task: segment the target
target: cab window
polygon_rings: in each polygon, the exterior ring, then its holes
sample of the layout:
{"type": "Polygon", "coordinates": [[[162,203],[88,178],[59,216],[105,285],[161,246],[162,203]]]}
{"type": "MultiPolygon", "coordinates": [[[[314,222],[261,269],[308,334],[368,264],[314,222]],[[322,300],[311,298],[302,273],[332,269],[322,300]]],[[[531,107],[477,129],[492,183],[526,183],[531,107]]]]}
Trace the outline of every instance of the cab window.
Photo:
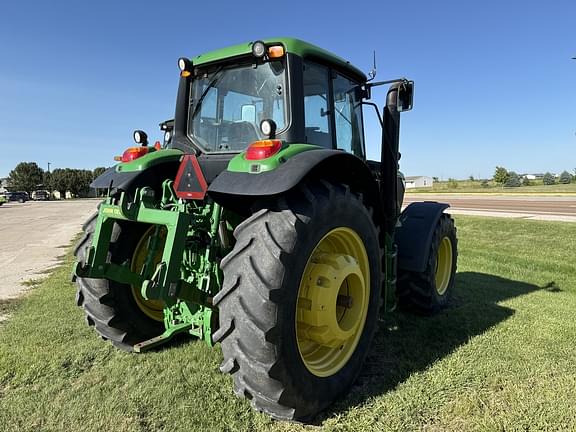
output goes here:
{"type": "Polygon", "coordinates": [[[304,62],[304,102],[305,130],[306,142],[328,148],[333,148],[329,110],[329,72],[328,68],[309,62],[304,62]]]}
{"type": "Polygon", "coordinates": [[[336,142],[336,148],[351,153],[362,158],[364,157],[364,148],[362,122],[362,111],[360,101],[356,100],[356,91],[357,84],[338,73],[333,80],[334,110],[334,114],[336,142]]]}

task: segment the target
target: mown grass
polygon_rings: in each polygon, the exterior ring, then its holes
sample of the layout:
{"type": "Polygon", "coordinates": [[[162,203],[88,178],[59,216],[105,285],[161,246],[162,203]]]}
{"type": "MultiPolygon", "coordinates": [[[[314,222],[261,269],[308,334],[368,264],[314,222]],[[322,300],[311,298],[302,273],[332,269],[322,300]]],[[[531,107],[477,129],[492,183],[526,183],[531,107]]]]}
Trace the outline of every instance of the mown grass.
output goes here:
{"type": "Polygon", "coordinates": [[[504,187],[491,181],[482,186],[482,181],[460,180],[458,181],[448,181],[434,182],[433,187],[419,188],[411,188],[406,190],[406,193],[478,193],[501,194],[560,195],[569,195],[576,194],[576,181],[568,184],[543,185],[542,180],[535,180],[531,186],[511,187],[504,187]]]}
{"type": "Polygon", "coordinates": [[[143,431],[147,430],[198,431],[407,430],[576,430],[576,314],[575,224],[466,217],[457,217],[460,241],[460,255],[456,297],[451,307],[440,315],[428,319],[395,312],[383,320],[362,375],[347,398],[338,402],[311,426],[273,421],[251,409],[248,402],[235,398],[230,377],[218,373],[221,351],[191,340],[143,355],[130,355],[116,351],[84,324],[82,312],[74,306],[74,287],[69,281],[70,259],[17,306],[8,322],[0,324],[0,430],[11,431],[59,430],[107,431],[143,431]]]}

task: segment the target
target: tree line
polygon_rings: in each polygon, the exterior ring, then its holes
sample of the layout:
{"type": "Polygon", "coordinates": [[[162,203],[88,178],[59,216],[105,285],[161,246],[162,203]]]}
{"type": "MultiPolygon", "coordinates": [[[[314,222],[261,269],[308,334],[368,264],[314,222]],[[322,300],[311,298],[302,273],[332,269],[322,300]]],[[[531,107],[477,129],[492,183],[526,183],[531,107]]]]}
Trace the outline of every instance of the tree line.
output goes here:
{"type": "MultiPolygon", "coordinates": [[[[509,171],[503,167],[497,166],[493,177],[493,181],[507,187],[516,187],[533,185],[533,181],[524,176],[522,179],[515,171],[509,171]]],[[[568,171],[563,171],[557,179],[552,173],[546,171],[542,178],[543,185],[565,184],[569,184],[576,180],[576,168],[574,171],[575,175],[571,175],[568,171]]]]}
{"type": "Polygon", "coordinates": [[[58,191],[61,197],[65,197],[68,191],[74,196],[87,196],[90,188],[89,185],[94,179],[104,172],[106,168],[100,167],[93,170],[64,168],[58,168],[51,171],[45,171],[34,162],[21,162],[11,171],[8,178],[10,191],[25,191],[30,194],[34,191],[40,189],[45,189],[51,191],[58,191]]]}

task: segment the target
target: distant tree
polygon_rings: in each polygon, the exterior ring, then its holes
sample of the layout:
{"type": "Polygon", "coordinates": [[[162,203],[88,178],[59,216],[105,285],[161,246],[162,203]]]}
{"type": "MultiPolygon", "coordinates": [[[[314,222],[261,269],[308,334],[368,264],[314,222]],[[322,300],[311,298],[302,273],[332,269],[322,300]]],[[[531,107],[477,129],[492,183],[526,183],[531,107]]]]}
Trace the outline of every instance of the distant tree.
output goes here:
{"type": "Polygon", "coordinates": [[[66,193],[69,192],[74,196],[83,197],[88,195],[90,189],[89,185],[94,180],[94,172],[91,170],[85,170],[65,168],[63,169],[57,169],[53,170],[50,176],[50,180],[47,186],[53,191],[58,191],[63,199],[66,197],[66,193]]]}
{"type": "Polygon", "coordinates": [[[45,189],[50,189],[51,179],[51,174],[49,171],[45,171],[43,175],[43,184],[45,189]]]}
{"type": "Polygon", "coordinates": [[[92,170],[66,169],[65,177],[67,189],[72,195],[77,197],[82,196],[86,196],[89,190],[89,186],[92,180],[93,174],[92,170]]]}
{"type": "Polygon", "coordinates": [[[60,196],[63,200],[66,196],[66,192],[68,187],[68,183],[66,179],[66,169],[61,169],[57,168],[59,169],[55,169],[51,172],[50,179],[49,188],[53,191],[58,191],[60,194],[60,196]]]}
{"type": "Polygon", "coordinates": [[[556,182],[555,178],[550,172],[546,172],[544,175],[543,180],[543,184],[546,185],[552,185],[556,184],[556,182]]]}
{"type": "Polygon", "coordinates": [[[474,176],[472,175],[470,175],[469,178],[470,181],[474,182],[475,180],[474,176]]]}
{"type": "MultiPolygon", "coordinates": [[[[433,181],[435,182],[439,182],[439,177],[433,177],[433,181]]],[[[576,169],[575,172],[576,174],[576,169]]]]}
{"type": "Polygon", "coordinates": [[[78,175],[77,173],[79,179],[77,192],[76,195],[81,197],[85,197],[89,195],[90,185],[94,178],[93,171],[89,170],[78,170],[78,175]]]}
{"type": "Polygon", "coordinates": [[[508,174],[508,178],[505,183],[504,185],[507,187],[519,187],[521,186],[521,182],[519,177],[517,173],[510,171],[508,174]]]}
{"type": "Polygon", "coordinates": [[[484,188],[488,188],[489,186],[489,184],[487,180],[483,180],[481,184],[481,187],[484,188]]]}
{"type": "Polygon", "coordinates": [[[533,185],[532,181],[527,177],[524,177],[522,180],[522,186],[531,186],[533,185]]]}
{"type": "Polygon", "coordinates": [[[94,179],[101,175],[106,169],[105,167],[98,167],[93,170],[93,175],[94,179]]]}
{"type": "Polygon", "coordinates": [[[569,172],[565,171],[563,171],[560,175],[559,179],[559,183],[564,184],[570,184],[572,179],[572,178],[569,172]]]}
{"type": "Polygon", "coordinates": [[[499,167],[497,166],[494,173],[493,180],[497,183],[504,185],[508,179],[509,174],[507,170],[503,167],[499,167]]]}
{"type": "Polygon", "coordinates": [[[37,189],[37,186],[43,183],[44,177],[44,171],[34,162],[21,162],[9,173],[9,180],[12,190],[17,191],[25,191],[30,194],[37,189]]]}

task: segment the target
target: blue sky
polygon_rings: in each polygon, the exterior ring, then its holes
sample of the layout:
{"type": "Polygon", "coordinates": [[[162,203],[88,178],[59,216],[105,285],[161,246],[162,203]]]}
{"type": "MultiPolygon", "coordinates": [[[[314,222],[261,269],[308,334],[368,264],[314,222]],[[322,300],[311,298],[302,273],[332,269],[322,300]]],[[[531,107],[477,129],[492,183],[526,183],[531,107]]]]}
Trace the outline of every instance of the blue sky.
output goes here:
{"type": "MultiPolygon", "coordinates": [[[[287,36],[299,37],[335,52],[367,72],[371,67],[372,49],[378,50],[378,80],[406,76],[416,81],[415,108],[403,116],[401,137],[402,169],[407,175],[430,175],[444,178],[491,177],[497,164],[519,172],[569,171],[576,169],[576,60],[576,33],[574,24],[576,1],[505,1],[420,1],[351,3],[347,8],[335,2],[182,2],[104,1],[94,2],[4,2],[0,18],[0,177],[5,176],[19,161],[36,161],[40,166],[84,168],[113,165],[113,157],[132,144],[132,130],[145,129],[153,139],[160,139],[159,122],[173,116],[178,74],[177,59],[229,45],[268,37],[287,36]]],[[[378,159],[380,133],[371,114],[367,113],[368,156],[378,159]]],[[[385,92],[375,92],[376,103],[382,105],[385,92]]]]}

